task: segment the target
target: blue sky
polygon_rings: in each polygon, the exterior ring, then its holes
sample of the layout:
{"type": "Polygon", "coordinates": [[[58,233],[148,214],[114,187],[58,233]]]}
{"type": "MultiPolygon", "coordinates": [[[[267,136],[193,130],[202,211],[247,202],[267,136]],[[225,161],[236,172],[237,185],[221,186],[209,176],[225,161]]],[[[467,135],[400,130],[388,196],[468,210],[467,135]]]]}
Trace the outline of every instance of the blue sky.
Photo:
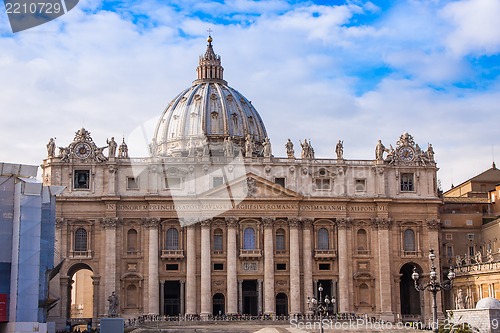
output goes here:
{"type": "MultiPolygon", "coordinates": [[[[300,138],[310,138],[318,157],[334,157],[334,145],[340,139],[344,141],[344,156],[349,159],[373,159],[377,140],[393,145],[404,131],[411,133],[422,148],[433,143],[439,168],[439,177],[445,190],[489,168],[494,156],[500,156],[499,110],[500,92],[500,0],[304,1],[257,1],[243,0],[221,1],[156,1],[152,0],[118,1],[81,0],[75,8],[58,19],[35,28],[12,34],[5,12],[0,10],[0,109],[2,113],[0,161],[15,162],[38,165],[46,155],[45,144],[54,136],[59,147],[71,143],[75,131],[84,126],[91,132],[96,143],[103,146],[109,136],[133,138],[132,133],[142,126],[149,132],[168,103],[194,80],[198,57],[205,52],[207,29],[212,28],[215,52],[221,54],[227,82],[251,100],[266,124],[275,156],[285,156],[285,140],[290,137],[297,145],[300,138]]],[[[145,155],[143,143],[129,142],[132,156],[145,155]]]]}

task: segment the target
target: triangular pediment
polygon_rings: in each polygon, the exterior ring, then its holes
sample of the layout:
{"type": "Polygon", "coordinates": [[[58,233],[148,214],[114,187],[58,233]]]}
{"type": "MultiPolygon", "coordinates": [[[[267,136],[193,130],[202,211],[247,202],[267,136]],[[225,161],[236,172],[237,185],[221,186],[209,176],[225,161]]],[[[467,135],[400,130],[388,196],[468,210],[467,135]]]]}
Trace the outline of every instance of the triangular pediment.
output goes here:
{"type": "Polygon", "coordinates": [[[266,198],[273,199],[277,199],[281,198],[286,199],[291,199],[295,198],[298,199],[301,197],[297,192],[285,188],[268,180],[251,173],[247,173],[247,174],[237,178],[219,186],[209,190],[199,196],[202,198],[213,199],[224,198],[245,199],[254,198],[262,200],[266,198]]]}

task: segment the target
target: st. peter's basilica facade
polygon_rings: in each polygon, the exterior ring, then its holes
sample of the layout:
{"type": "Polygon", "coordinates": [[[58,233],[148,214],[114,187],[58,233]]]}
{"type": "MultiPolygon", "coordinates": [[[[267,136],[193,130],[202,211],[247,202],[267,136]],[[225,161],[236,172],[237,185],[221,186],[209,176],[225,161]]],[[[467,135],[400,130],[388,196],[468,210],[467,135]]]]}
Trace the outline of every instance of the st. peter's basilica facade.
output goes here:
{"type": "Polygon", "coordinates": [[[335,298],[334,312],[363,314],[385,320],[414,319],[429,320],[431,296],[414,290],[411,274],[414,265],[421,273],[429,271],[428,249],[439,251],[437,172],[432,145],[421,149],[410,134],[404,133],[389,146],[374,142],[375,153],[364,160],[344,160],[342,142],[338,142],[333,159],[317,159],[310,141],[286,142],[287,157],[274,157],[263,120],[249,101],[224,81],[220,57],[214,53],[210,36],[206,53],[200,57],[196,80],[170,103],[159,120],[149,148],[149,157],[131,158],[125,141],[108,139],[106,151],[94,142],[90,132],[83,128],[76,132],[74,141],[56,151],[53,140],[48,146],[48,156],[43,162],[43,184],[67,186],[65,192],[57,198],[56,248],[65,261],[50,287],[51,297],[60,301],[49,313],[50,318],[63,322],[68,318],[99,318],[108,312],[108,297],[115,290],[119,300],[119,315],[126,318],[147,314],[209,318],[215,315],[295,315],[308,313],[307,299],[315,294],[320,283],[324,289],[323,294],[335,298]]]}

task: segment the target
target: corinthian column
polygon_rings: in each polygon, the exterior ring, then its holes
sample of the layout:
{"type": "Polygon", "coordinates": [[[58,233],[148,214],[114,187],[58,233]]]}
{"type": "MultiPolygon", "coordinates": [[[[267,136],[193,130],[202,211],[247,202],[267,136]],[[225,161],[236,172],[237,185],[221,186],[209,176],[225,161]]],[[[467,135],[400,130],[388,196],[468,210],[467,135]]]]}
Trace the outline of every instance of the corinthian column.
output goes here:
{"type": "Polygon", "coordinates": [[[303,279],[304,301],[303,307],[305,311],[310,313],[313,312],[308,309],[307,298],[308,296],[311,297],[315,294],[313,294],[312,265],[312,260],[311,237],[311,231],[312,219],[302,219],[303,229],[303,279]]]}
{"type": "Polygon", "coordinates": [[[298,218],[290,218],[288,219],[290,230],[290,301],[291,299],[290,308],[290,314],[295,315],[300,314],[301,310],[300,299],[300,267],[299,260],[300,262],[299,243],[299,227],[300,223],[298,218]]]}
{"type": "Polygon", "coordinates": [[[337,219],[338,233],[338,244],[339,282],[339,295],[338,306],[339,312],[343,313],[350,312],[350,307],[349,302],[350,296],[349,292],[350,288],[349,267],[348,244],[347,243],[347,230],[350,226],[350,222],[347,218],[337,219]]]}
{"type": "Polygon", "coordinates": [[[211,308],[211,259],[210,236],[210,221],[202,221],[201,224],[201,291],[201,317],[204,319],[208,319],[209,315],[212,313],[211,308]]]}
{"type": "Polygon", "coordinates": [[[159,256],[158,228],[160,220],[157,218],[144,218],[143,223],[148,231],[148,241],[149,245],[148,252],[148,288],[147,309],[147,313],[157,315],[159,314],[159,272],[158,268],[159,256]]]}
{"type": "Polygon", "coordinates": [[[394,315],[392,312],[392,295],[391,274],[391,261],[386,259],[391,257],[390,252],[389,228],[391,223],[391,219],[377,218],[373,222],[373,224],[378,230],[378,255],[379,277],[378,281],[379,283],[378,290],[379,288],[380,309],[381,313],[380,316],[381,320],[394,321],[394,315]]]}
{"type": "Polygon", "coordinates": [[[227,314],[237,314],[238,312],[237,270],[237,245],[236,241],[237,219],[235,218],[226,218],[227,228],[227,314]]]}
{"type": "Polygon", "coordinates": [[[187,259],[186,270],[186,285],[185,283],[186,299],[185,303],[186,305],[186,316],[195,315],[197,306],[196,301],[198,297],[197,293],[196,282],[196,232],[194,224],[187,226],[187,238],[186,255],[187,259]]]}
{"type": "Polygon", "coordinates": [[[117,264],[116,257],[116,230],[119,220],[115,217],[110,218],[104,218],[100,221],[105,231],[105,254],[104,285],[104,291],[106,299],[114,290],[118,296],[121,292],[116,289],[116,268],[117,264]]]}
{"type": "Polygon", "coordinates": [[[275,285],[274,276],[274,272],[273,231],[273,226],[274,218],[263,218],[264,230],[264,314],[268,314],[270,315],[274,314],[275,310],[274,285],[275,285]]]}

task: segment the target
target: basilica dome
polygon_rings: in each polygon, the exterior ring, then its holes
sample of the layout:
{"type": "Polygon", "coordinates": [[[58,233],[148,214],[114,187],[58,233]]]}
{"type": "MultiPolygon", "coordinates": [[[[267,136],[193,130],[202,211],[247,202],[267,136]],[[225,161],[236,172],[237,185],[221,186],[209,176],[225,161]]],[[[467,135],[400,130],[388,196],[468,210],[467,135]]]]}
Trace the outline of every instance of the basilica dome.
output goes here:
{"type": "Polygon", "coordinates": [[[213,156],[223,154],[224,140],[231,140],[235,147],[243,149],[246,140],[251,139],[254,149],[253,155],[260,155],[264,141],[267,136],[264,124],[260,116],[249,100],[236,90],[228,86],[223,77],[223,69],[220,56],[215,54],[212,44],[212,38],[209,36],[206,53],[200,57],[197,69],[197,78],[190,87],[184,90],[173,99],[163,113],[156,127],[150,148],[151,156],[189,156],[191,151],[200,156],[204,150],[213,156]]]}

